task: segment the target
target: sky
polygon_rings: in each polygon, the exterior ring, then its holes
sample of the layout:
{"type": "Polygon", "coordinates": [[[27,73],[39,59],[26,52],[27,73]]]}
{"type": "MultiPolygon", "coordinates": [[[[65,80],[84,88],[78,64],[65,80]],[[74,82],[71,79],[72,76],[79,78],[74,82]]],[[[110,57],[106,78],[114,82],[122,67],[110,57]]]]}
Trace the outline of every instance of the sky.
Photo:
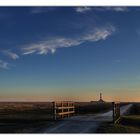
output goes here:
{"type": "Polygon", "coordinates": [[[105,101],[140,101],[140,17],[140,7],[0,7],[0,101],[41,101],[64,100],[85,101],[98,100],[100,91],[101,92],[105,101]]]}

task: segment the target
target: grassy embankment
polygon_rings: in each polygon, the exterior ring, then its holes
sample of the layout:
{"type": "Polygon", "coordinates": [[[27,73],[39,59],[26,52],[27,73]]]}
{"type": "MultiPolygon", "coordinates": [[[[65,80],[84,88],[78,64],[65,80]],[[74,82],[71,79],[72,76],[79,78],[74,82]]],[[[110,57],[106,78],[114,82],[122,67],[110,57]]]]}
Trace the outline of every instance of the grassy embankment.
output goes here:
{"type": "Polygon", "coordinates": [[[119,124],[114,124],[110,122],[111,123],[105,123],[101,125],[97,131],[97,133],[140,133],[140,104],[137,104],[133,106],[131,110],[131,114],[127,116],[122,116],[120,119],[119,124]]]}

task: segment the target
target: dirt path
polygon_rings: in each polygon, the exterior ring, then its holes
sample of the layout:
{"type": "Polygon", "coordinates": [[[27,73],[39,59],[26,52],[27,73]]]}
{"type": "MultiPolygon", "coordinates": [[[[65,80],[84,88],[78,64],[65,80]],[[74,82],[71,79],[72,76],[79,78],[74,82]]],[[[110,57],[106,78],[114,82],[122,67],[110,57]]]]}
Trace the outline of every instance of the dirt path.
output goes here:
{"type": "MultiPolygon", "coordinates": [[[[70,117],[71,118],[66,118],[62,120],[55,125],[43,131],[45,132],[42,133],[92,133],[96,132],[97,129],[102,122],[112,121],[112,111],[109,111],[105,113],[98,114],[92,115],[94,114],[83,115],[79,116],[81,115],[70,117]]],[[[130,104],[122,107],[121,108],[121,114],[124,114],[132,105],[130,104]]]]}

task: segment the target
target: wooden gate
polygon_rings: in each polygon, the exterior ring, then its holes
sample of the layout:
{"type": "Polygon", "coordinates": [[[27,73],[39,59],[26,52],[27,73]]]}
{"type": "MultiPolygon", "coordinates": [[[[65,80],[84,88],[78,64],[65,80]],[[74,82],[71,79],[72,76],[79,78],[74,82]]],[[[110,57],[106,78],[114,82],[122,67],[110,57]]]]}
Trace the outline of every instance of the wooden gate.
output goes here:
{"type": "Polygon", "coordinates": [[[120,118],[120,102],[112,102],[113,110],[113,120],[114,124],[116,121],[117,120],[120,118]]]}
{"type": "Polygon", "coordinates": [[[53,116],[54,120],[61,119],[59,118],[69,117],[69,116],[74,114],[75,113],[75,109],[74,102],[68,101],[62,101],[60,102],[53,102],[53,116]]]}

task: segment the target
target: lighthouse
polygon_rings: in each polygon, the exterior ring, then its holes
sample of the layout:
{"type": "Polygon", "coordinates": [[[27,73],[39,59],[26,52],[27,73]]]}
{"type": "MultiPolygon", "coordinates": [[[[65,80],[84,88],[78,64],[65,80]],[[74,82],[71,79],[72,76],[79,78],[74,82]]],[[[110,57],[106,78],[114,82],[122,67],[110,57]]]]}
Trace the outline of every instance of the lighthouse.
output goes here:
{"type": "Polygon", "coordinates": [[[102,98],[102,93],[100,93],[100,97],[99,102],[104,102],[104,100],[102,98]]]}

